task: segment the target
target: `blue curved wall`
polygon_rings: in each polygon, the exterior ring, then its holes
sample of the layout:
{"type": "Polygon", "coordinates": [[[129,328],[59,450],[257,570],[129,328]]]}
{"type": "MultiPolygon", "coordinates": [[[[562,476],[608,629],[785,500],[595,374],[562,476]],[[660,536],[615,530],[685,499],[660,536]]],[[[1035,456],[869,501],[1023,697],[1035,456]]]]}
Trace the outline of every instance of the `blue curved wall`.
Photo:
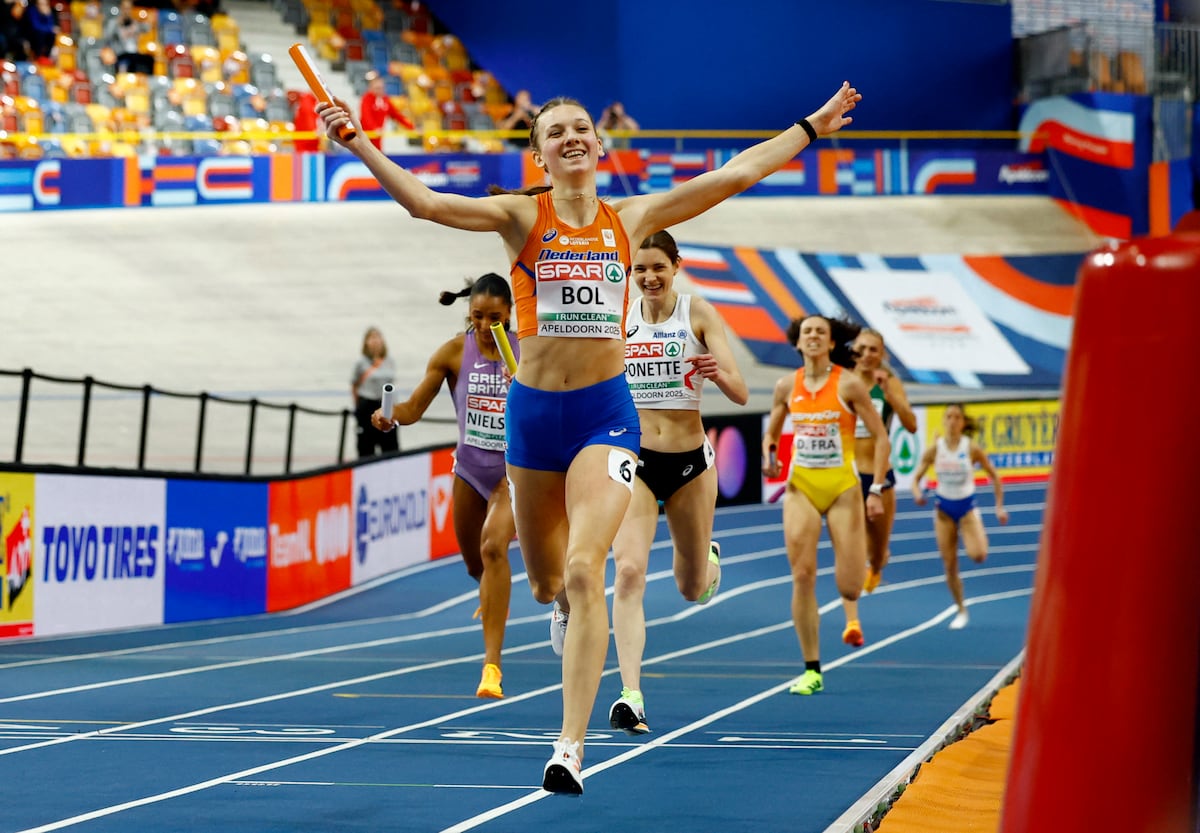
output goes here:
{"type": "Polygon", "coordinates": [[[844,78],[852,81],[866,96],[854,127],[881,130],[1013,129],[1011,5],[947,0],[842,0],[835,2],[766,0],[744,3],[703,0],[622,0],[566,6],[541,0],[500,4],[487,0],[432,0],[428,7],[464,42],[475,62],[491,71],[510,92],[527,87],[536,102],[561,94],[576,96],[595,114],[615,98],[647,129],[769,129],[788,125],[823,102],[844,78]]]}

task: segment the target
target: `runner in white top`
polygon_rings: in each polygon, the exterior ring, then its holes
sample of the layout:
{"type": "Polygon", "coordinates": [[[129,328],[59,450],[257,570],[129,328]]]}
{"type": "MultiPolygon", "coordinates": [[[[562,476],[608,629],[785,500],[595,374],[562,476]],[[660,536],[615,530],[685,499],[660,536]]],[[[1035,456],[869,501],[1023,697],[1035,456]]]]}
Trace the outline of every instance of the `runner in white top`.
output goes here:
{"type": "Polygon", "coordinates": [[[913,496],[918,505],[925,505],[925,495],[921,480],[932,465],[936,475],[934,527],[938,548],[944,564],[946,580],[958,610],[950,629],[961,629],[968,624],[969,619],[958,569],[958,541],[960,533],[968,556],[976,563],[981,563],[986,559],[988,547],[987,538],[981,515],[975,504],[975,466],[982,468],[992,482],[995,494],[995,514],[1001,524],[1008,523],[1008,514],[1003,505],[1003,485],[987,455],[971,436],[975,430],[974,422],[966,415],[963,405],[956,403],[947,405],[943,419],[945,433],[936,437],[934,443],[924,451],[913,477],[913,496]]]}
{"type": "Polygon", "coordinates": [[[616,573],[613,604],[613,623],[623,690],[610,709],[610,725],[631,735],[649,732],[640,687],[640,670],[645,644],[644,592],[650,551],[655,535],[660,503],[665,511],[674,546],[673,564],[677,586],[685,599],[704,605],[716,594],[720,581],[719,546],[711,540],[717,488],[714,451],[706,438],[699,410],[704,380],[711,380],[726,397],[742,406],[749,400],[748,388],[735,363],[720,316],[705,299],[675,292],[674,281],[681,259],[672,235],[661,231],[644,240],[633,258],[632,279],[643,295],[631,303],[626,324],[626,376],[639,416],[642,443],[632,499],[613,546],[616,573]]]}

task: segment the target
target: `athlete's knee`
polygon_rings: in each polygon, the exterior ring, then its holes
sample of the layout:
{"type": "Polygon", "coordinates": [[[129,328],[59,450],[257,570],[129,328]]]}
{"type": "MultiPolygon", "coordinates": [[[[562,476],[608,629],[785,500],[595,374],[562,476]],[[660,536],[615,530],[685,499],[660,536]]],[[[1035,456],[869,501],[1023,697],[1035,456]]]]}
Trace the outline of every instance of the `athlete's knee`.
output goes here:
{"type": "Polygon", "coordinates": [[[817,573],[816,565],[800,564],[794,564],[791,571],[794,583],[803,588],[814,588],[816,583],[817,573]]]}
{"type": "Polygon", "coordinates": [[[565,581],[568,598],[575,604],[575,600],[595,597],[597,593],[602,599],[605,589],[604,570],[602,560],[598,566],[590,559],[579,557],[574,558],[568,557],[565,581]]]}
{"type": "Polygon", "coordinates": [[[496,541],[484,540],[481,544],[480,552],[483,568],[486,569],[502,561],[507,562],[508,556],[508,549],[507,544],[496,541]]]}
{"type": "Polygon", "coordinates": [[[539,604],[551,604],[564,588],[564,583],[561,577],[548,577],[542,578],[529,574],[528,579],[532,595],[539,604]]]}
{"type": "Polygon", "coordinates": [[[644,595],[646,580],[644,565],[617,562],[614,583],[614,595],[624,597],[634,595],[639,596],[644,595]]]}
{"type": "Polygon", "coordinates": [[[675,577],[678,590],[684,599],[690,602],[695,602],[704,592],[707,588],[709,583],[707,579],[707,569],[698,574],[693,572],[683,576],[677,573],[675,577]]]}
{"type": "Polygon", "coordinates": [[[853,584],[847,582],[839,583],[839,593],[841,597],[847,601],[856,601],[860,598],[862,591],[861,583],[853,584]]]}

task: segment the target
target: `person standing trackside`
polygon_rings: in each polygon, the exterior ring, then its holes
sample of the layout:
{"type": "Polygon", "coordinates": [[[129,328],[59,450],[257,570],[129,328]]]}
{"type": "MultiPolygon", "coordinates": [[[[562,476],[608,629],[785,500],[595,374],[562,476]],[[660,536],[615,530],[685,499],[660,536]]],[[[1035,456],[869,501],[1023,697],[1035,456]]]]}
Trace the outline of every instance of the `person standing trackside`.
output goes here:
{"type": "Polygon", "coordinates": [[[381,407],[383,386],[395,381],[395,362],[388,356],[387,345],[379,328],[369,327],[364,335],[361,357],[357,360],[353,368],[351,389],[357,426],[356,443],[358,458],[366,458],[381,453],[397,451],[399,446],[398,434],[394,432],[381,432],[372,423],[372,414],[381,407]]]}
{"type": "Polygon", "coordinates": [[[662,230],[645,239],[634,258],[632,278],[643,295],[632,303],[626,326],[626,374],[640,420],[642,442],[632,500],[613,545],[616,574],[613,597],[613,627],[623,690],[610,709],[610,725],[631,735],[649,732],[641,689],[641,667],[646,637],[643,601],[650,552],[662,503],[674,545],[673,564],[677,587],[686,600],[705,605],[715,596],[720,582],[719,545],[711,539],[718,485],[714,451],[705,435],[700,409],[704,380],[710,380],[729,400],[744,406],[750,393],[730,350],[722,322],[712,305],[701,297],[675,292],[674,283],[682,258],[671,234],[662,230]]]}
{"type": "MultiPolygon", "coordinates": [[[[507,331],[514,300],[506,280],[494,273],[486,273],[461,292],[443,292],[439,300],[448,307],[461,297],[469,297],[468,328],[434,351],[423,377],[406,401],[395,403],[391,414],[373,413],[374,428],[390,432],[396,424],[411,425],[422,417],[445,382],[451,391],[457,416],[459,437],[455,452],[453,491],[453,521],[456,538],[469,575],[479,582],[480,616],[483,625],[485,658],[476,697],[502,699],[501,653],[509,608],[512,581],[507,549],[516,533],[504,464],[504,425],[508,383],[504,377],[503,360],[490,327],[493,322],[501,322],[507,331]]],[[[519,355],[519,345],[513,345],[514,354],[519,355]]]]}
{"type": "Polygon", "coordinates": [[[846,81],[826,103],[788,129],[737,154],[724,165],[666,191],[632,196],[612,206],[598,199],[597,166],[605,150],[589,113],[575,99],[555,98],[543,105],[531,122],[529,144],[533,162],[547,174],[551,185],[477,198],[437,192],[373,147],[365,138],[341,139],[338,130],[355,124],[344,100],[318,106],[329,137],[358,156],[390,195],[413,216],[463,230],[498,232],[510,258],[522,356],[509,391],[506,416],[507,465],[521,550],[534,598],[548,605],[564,588],[572,609],[562,663],[563,716],[560,732],[542,772],[544,790],[575,795],[583,793],[583,745],[605,664],[609,635],[604,573],[608,552],[631,498],[641,437],[638,418],[624,373],[624,328],[632,254],[629,244],[698,215],[778,170],[821,135],[834,133],[852,121],[848,114],[862,98],[846,81]]]}
{"type": "MultiPolygon", "coordinates": [[[[855,646],[863,645],[863,632],[857,617],[857,600],[863,588],[867,562],[864,508],[854,464],[854,434],[856,418],[861,418],[875,439],[874,471],[885,471],[890,454],[889,436],[862,380],[852,372],[853,357],[846,343],[855,332],[841,321],[814,314],[792,322],[787,336],[804,358],[804,366],[777,382],[763,444],[764,474],[777,478],[782,468],[776,454],[785,418],[793,422],[793,448],[791,469],[783,501],[783,534],[793,581],[791,610],[806,669],[789,688],[791,694],[810,695],[823,690],[819,636],[820,614],[816,597],[817,555],[822,517],[826,520],[834,553],[835,578],[847,619],[842,641],[855,646]]],[[[873,519],[883,513],[880,484],[874,484],[865,505],[866,516],[873,519]]]]}
{"type": "Polygon", "coordinates": [[[1000,524],[1008,524],[1008,514],[1003,505],[1003,488],[1001,480],[987,455],[973,438],[975,425],[960,402],[947,405],[943,418],[944,433],[936,437],[934,443],[924,451],[913,477],[913,498],[918,505],[925,505],[925,495],[921,480],[932,465],[936,474],[934,526],[938,548],[944,564],[945,577],[958,611],[949,627],[956,630],[968,625],[969,617],[958,569],[958,542],[960,533],[968,556],[977,564],[985,562],[988,550],[987,536],[979,510],[975,505],[974,468],[981,467],[992,482],[995,494],[995,513],[1000,524]]]}

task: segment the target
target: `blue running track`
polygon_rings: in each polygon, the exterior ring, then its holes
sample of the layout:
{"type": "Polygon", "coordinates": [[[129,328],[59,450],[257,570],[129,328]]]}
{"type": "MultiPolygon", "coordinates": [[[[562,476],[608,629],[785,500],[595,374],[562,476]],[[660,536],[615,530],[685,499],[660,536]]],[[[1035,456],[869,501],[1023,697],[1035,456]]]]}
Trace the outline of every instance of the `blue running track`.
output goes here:
{"type": "Polygon", "coordinates": [[[825,830],[1011,662],[1024,645],[1046,491],[1039,484],[1006,489],[1011,521],[1001,528],[992,513],[990,489],[980,496],[992,552],[983,566],[960,557],[972,621],[964,631],[947,630],[953,607],[933,540],[931,512],[901,496],[885,583],[860,603],[867,645],[854,651],[840,642],[843,617],[833,584],[831,551],[823,538],[819,586],[826,691],[808,698],[788,695],[786,686],[803,668],[789,612],[791,590],[777,504],[720,510],[715,523],[723,554],[722,590],[708,607],[689,606],[675,590],[664,524],[652,556],[646,599],[648,630],[643,687],[652,734],[634,738],[609,730],[606,711],[620,689],[612,648],[587,741],[583,798],[552,797],[538,788],[561,715],[560,668],[548,644],[548,610],[532,601],[515,547],[513,599],[504,655],[504,701],[475,699],[483,648],[474,585],[457,559],[443,559],[289,614],[80,637],[18,641],[0,644],[0,764],[4,798],[0,832],[74,829],[88,833],[371,831],[742,831],[814,833],[825,830]]]}

